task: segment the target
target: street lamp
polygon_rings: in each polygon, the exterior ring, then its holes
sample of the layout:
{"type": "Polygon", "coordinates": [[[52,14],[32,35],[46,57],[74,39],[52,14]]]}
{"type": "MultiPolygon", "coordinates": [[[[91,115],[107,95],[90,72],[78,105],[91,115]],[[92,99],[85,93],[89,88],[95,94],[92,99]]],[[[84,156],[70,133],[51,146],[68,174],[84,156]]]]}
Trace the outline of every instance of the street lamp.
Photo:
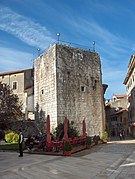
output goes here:
{"type": "Polygon", "coordinates": [[[59,41],[60,33],[59,32],[57,33],[56,34],[58,38],[58,43],[59,45],[59,41]]]}
{"type": "Polygon", "coordinates": [[[40,54],[40,48],[37,48],[38,53],[38,57],[40,54]]]}
{"type": "Polygon", "coordinates": [[[93,52],[95,52],[95,41],[93,41],[93,52]]]}

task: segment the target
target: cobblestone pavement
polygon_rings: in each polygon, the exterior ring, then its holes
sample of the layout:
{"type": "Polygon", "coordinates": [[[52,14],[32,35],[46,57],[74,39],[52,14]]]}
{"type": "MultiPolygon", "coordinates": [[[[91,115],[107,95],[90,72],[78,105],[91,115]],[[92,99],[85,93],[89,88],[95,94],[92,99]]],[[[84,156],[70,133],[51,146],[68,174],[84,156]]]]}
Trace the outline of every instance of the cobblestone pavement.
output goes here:
{"type": "Polygon", "coordinates": [[[118,140],[107,143],[109,144],[101,144],[90,149],[72,155],[72,157],[52,156],[47,155],[25,154],[23,158],[18,158],[18,154],[14,152],[0,152],[0,179],[116,179],[135,179],[135,140],[127,140],[121,141],[118,140]]]}

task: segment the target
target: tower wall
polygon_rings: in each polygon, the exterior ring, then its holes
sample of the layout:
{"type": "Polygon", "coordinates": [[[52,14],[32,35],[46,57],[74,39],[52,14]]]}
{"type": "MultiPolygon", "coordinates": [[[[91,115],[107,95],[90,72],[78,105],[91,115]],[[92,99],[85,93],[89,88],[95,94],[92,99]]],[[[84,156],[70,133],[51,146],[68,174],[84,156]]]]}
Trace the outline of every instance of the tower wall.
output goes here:
{"type": "Polygon", "coordinates": [[[60,123],[64,121],[65,115],[69,121],[74,121],[74,124],[80,132],[81,135],[82,131],[82,122],[83,116],[86,120],[87,134],[90,135],[97,135],[103,131],[104,126],[104,117],[103,94],[102,79],[101,66],[100,59],[97,53],[79,49],[66,46],[60,44],[56,44],[48,50],[43,54],[35,60],[35,73],[34,71],[35,78],[34,89],[35,103],[35,107],[38,103],[40,110],[44,111],[45,116],[50,115],[51,123],[51,129],[53,129],[60,123]]]}
{"type": "Polygon", "coordinates": [[[103,96],[102,79],[100,59],[97,53],[83,50],[69,47],[61,45],[57,45],[57,83],[57,118],[59,124],[64,118],[66,115],[69,120],[74,122],[80,132],[82,131],[82,119],[84,116],[86,120],[87,132],[88,135],[93,135],[101,133],[103,129],[104,114],[103,103],[103,96]]]}
{"type": "Polygon", "coordinates": [[[50,116],[51,129],[54,130],[57,125],[57,98],[56,91],[57,93],[56,84],[56,46],[52,46],[54,47],[49,48],[46,52],[41,55],[36,59],[35,58],[34,69],[34,104],[35,108],[38,104],[39,108],[39,118],[41,118],[41,120],[45,122],[46,120],[47,115],[49,114],[50,116]]]}

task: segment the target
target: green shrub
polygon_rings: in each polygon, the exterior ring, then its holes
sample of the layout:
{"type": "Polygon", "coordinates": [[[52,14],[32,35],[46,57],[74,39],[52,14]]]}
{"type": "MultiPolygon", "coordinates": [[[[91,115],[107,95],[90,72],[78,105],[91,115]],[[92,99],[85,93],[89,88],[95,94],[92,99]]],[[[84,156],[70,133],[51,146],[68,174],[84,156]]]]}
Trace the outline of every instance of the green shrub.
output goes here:
{"type": "Polygon", "coordinates": [[[16,132],[13,137],[13,143],[17,143],[19,139],[19,136],[16,132]]]}
{"type": "Polygon", "coordinates": [[[5,139],[7,143],[17,143],[19,138],[19,135],[16,133],[12,131],[7,131],[5,135],[5,139]]]}
{"type": "MultiPolygon", "coordinates": [[[[74,123],[72,120],[71,123],[68,121],[68,137],[73,139],[73,138],[78,136],[78,132],[76,128],[75,126],[74,128],[74,123]]],[[[56,136],[57,139],[62,140],[64,136],[64,123],[60,123],[60,125],[59,123],[55,130],[56,136]]]]}
{"type": "Polygon", "coordinates": [[[64,151],[71,151],[72,149],[72,147],[69,141],[65,141],[64,146],[64,151]]]}
{"type": "Polygon", "coordinates": [[[98,137],[96,134],[93,138],[94,143],[97,145],[100,140],[99,134],[98,137]]]}
{"type": "Polygon", "coordinates": [[[106,130],[102,133],[102,138],[100,139],[104,140],[108,140],[108,136],[109,138],[108,133],[106,130]]]}
{"type": "Polygon", "coordinates": [[[86,145],[91,145],[92,141],[91,142],[91,137],[90,136],[86,136],[86,145]]]}
{"type": "Polygon", "coordinates": [[[13,144],[7,143],[4,145],[0,145],[0,152],[1,150],[4,151],[2,150],[7,151],[17,151],[18,149],[18,144],[16,143],[11,143],[13,144]]]}

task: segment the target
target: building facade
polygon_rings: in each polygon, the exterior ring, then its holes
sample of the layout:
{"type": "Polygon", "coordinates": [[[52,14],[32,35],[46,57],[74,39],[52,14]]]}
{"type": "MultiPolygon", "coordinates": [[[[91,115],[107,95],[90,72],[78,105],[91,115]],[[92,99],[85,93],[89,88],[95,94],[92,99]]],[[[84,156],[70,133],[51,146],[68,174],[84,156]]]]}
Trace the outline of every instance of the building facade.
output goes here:
{"type": "Polygon", "coordinates": [[[106,116],[107,124],[108,131],[109,131],[111,136],[118,136],[120,131],[123,130],[124,130],[127,135],[128,135],[129,131],[129,125],[128,114],[128,110],[127,108],[128,102],[126,94],[115,94],[117,95],[113,95],[112,100],[106,102],[105,108],[106,112],[106,116]]]}
{"type": "Polygon", "coordinates": [[[126,85],[126,93],[128,97],[129,98],[130,98],[132,89],[135,87],[135,55],[132,55],[130,59],[129,65],[128,66],[128,70],[127,74],[123,83],[126,85]]]}
{"type": "Polygon", "coordinates": [[[128,70],[127,74],[123,83],[126,85],[126,91],[128,98],[128,111],[129,115],[128,115],[130,123],[131,133],[135,138],[135,55],[132,55],[130,59],[130,61],[128,66],[128,70]]]}
{"type": "Polygon", "coordinates": [[[23,104],[22,109],[23,114],[24,112],[24,117],[27,121],[28,118],[33,119],[34,119],[34,101],[33,80],[33,70],[32,68],[28,68],[30,69],[19,70],[7,72],[1,72],[0,75],[0,81],[3,83],[5,83],[10,86],[10,87],[13,91],[13,93],[18,95],[20,102],[23,104]]]}
{"type": "Polygon", "coordinates": [[[101,134],[105,127],[105,116],[103,96],[102,76],[100,59],[97,53],[79,49],[59,44],[56,44],[51,47],[34,61],[34,107],[38,106],[39,110],[43,112],[44,116],[50,115],[51,125],[51,130],[55,129],[58,124],[59,123],[63,122],[66,116],[70,121],[74,121],[75,125],[79,131],[82,131],[82,120],[83,116],[86,120],[87,132],[88,135],[97,135],[101,134]]]}

